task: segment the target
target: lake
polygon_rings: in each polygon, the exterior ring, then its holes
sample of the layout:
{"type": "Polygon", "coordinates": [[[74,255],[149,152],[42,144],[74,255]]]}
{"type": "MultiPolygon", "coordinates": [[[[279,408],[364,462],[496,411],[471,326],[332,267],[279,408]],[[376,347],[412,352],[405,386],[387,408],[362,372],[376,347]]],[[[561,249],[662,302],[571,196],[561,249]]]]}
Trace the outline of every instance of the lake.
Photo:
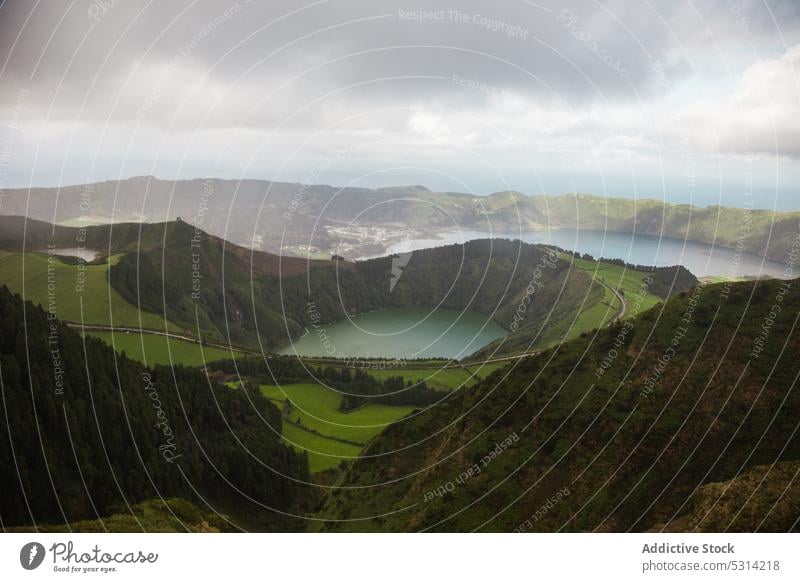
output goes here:
{"type": "Polygon", "coordinates": [[[732,249],[676,239],[637,234],[585,230],[560,229],[547,232],[493,232],[467,230],[443,232],[438,239],[409,239],[390,246],[385,254],[401,253],[457,243],[462,244],[468,240],[492,238],[520,239],[526,242],[550,244],[569,250],[590,254],[596,258],[621,259],[632,264],[655,266],[683,265],[697,277],[716,276],[742,277],[759,275],[784,278],[784,265],[750,254],[738,254],[732,249]]]}
{"type": "Polygon", "coordinates": [[[100,253],[96,250],[76,247],[77,248],[67,248],[45,249],[36,251],[37,253],[54,255],[57,256],[77,258],[81,259],[86,262],[92,262],[97,258],[100,253]]]}
{"type": "Polygon", "coordinates": [[[309,327],[307,333],[290,345],[279,350],[279,354],[296,354],[314,357],[352,357],[407,358],[439,357],[460,359],[493,341],[506,335],[506,331],[486,315],[472,311],[463,311],[444,309],[435,310],[410,308],[381,310],[357,315],[330,325],[318,328],[309,327]]]}

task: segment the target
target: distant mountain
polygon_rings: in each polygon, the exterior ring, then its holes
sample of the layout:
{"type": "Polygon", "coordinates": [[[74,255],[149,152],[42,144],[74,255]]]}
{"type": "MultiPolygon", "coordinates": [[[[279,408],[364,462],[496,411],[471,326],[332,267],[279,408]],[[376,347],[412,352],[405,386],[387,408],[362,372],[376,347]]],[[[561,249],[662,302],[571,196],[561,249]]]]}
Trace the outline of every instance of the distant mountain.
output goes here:
{"type": "Polygon", "coordinates": [[[460,229],[513,232],[562,227],[657,235],[729,247],[784,262],[797,238],[800,213],[667,204],[653,200],[636,200],[577,194],[527,196],[517,192],[500,192],[487,196],[431,191],[421,185],[373,189],[248,180],[199,179],[171,181],[147,176],[60,188],[5,189],[0,211],[4,215],[26,215],[34,219],[61,224],[90,224],[133,221],[164,222],[178,217],[214,235],[245,246],[276,253],[317,256],[337,252],[351,257],[381,254],[388,244],[410,236],[431,237],[444,230],[460,229]]]}
{"type": "Polygon", "coordinates": [[[427,413],[388,427],[345,472],[318,515],[323,530],[408,531],[690,531],[786,531],[800,528],[796,481],[800,449],[798,430],[800,332],[796,326],[800,307],[800,287],[796,282],[764,281],[700,287],[672,298],[660,309],[649,310],[627,324],[615,324],[592,338],[580,338],[497,371],[427,413]]]}

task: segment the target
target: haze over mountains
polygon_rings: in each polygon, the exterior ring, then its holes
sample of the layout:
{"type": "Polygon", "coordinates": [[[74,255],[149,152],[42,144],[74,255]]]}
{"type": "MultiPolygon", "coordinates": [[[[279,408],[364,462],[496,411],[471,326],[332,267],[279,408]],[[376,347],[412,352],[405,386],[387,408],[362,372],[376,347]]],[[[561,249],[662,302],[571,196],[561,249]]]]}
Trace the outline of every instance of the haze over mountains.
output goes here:
{"type": "Polygon", "coordinates": [[[5,189],[0,204],[0,215],[22,215],[56,224],[77,225],[135,221],[162,222],[179,218],[215,235],[238,244],[278,254],[319,258],[335,253],[352,258],[381,254],[393,243],[410,238],[432,238],[443,231],[462,230],[517,233],[568,228],[647,234],[728,247],[783,262],[797,234],[800,212],[780,212],[713,206],[704,208],[666,204],[659,201],[601,197],[588,194],[575,194],[527,196],[518,192],[499,192],[486,196],[449,192],[434,192],[420,185],[373,189],[250,180],[197,179],[172,181],[147,176],[57,188],[5,189]]]}

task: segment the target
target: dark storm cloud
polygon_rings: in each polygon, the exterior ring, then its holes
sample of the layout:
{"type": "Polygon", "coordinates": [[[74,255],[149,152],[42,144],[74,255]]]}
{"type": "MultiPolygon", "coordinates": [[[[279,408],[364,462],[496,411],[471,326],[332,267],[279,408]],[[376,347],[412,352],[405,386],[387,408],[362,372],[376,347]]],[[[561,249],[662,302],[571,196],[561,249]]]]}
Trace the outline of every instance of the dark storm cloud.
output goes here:
{"type": "MultiPolygon", "coordinates": [[[[348,99],[376,99],[387,104],[410,99],[452,99],[482,102],[486,92],[454,92],[453,78],[569,103],[598,99],[634,99],[659,91],[659,75],[667,75],[673,84],[695,73],[693,58],[724,58],[713,52],[747,36],[757,45],[777,40],[775,18],[787,38],[796,40],[796,2],[775,2],[771,13],[757,2],[700,2],[695,9],[683,3],[604,2],[484,2],[398,1],[240,2],[160,2],[97,0],[61,3],[8,0],[0,11],[0,52],[9,59],[2,73],[4,103],[13,97],[19,84],[31,89],[31,104],[49,104],[57,93],[53,113],[67,116],[85,100],[89,103],[84,113],[105,119],[126,81],[142,86],[137,70],[157,84],[153,70],[177,62],[179,67],[197,67],[221,85],[266,92],[297,75],[287,88],[292,94],[320,95],[331,89],[363,83],[348,99]]],[[[116,116],[133,115],[120,104],[116,116]]]]}
{"type": "MultiPolygon", "coordinates": [[[[314,166],[336,149],[371,140],[377,145],[349,157],[336,168],[341,180],[392,165],[429,165],[455,173],[464,166],[464,147],[517,171],[533,156],[554,175],[586,163],[630,175],[630,163],[646,163],[643,174],[661,172],[661,151],[688,140],[709,155],[756,152],[794,156],[799,152],[794,48],[800,43],[798,3],[793,0],[598,1],[508,0],[502,2],[421,0],[214,1],[74,0],[70,2],[7,0],[0,11],[0,116],[13,122],[14,147],[3,172],[35,181],[45,170],[50,183],[144,173],[196,176],[210,168],[229,176],[261,169],[270,177],[283,168],[294,168],[288,179],[303,180],[314,166]]],[[[507,187],[499,182],[487,190],[507,187]]]]}

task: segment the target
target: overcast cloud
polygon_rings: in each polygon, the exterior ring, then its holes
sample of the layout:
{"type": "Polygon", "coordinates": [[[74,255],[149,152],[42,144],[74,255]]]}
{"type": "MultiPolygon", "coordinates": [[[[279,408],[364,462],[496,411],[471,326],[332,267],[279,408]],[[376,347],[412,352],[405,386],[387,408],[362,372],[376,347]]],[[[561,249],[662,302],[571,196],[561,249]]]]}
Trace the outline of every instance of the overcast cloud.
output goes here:
{"type": "Polygon", "coordinates": [[[240,177],[377,186],[420,183],[436,189],[484,193],[511,188],[528,193],[590,191],[598,194],[664,198],[682,202],[741,204],[753,192],[759,207],[800,208],[800,3],[793,0],[551,2],[547,0],[390,2],[382,0],[301,2],[84,0],[57,2],[7,0],[0,9],[0,107],[1,117],[0,187],[66,184],[146,174],[167,178],[240,177]]]}

